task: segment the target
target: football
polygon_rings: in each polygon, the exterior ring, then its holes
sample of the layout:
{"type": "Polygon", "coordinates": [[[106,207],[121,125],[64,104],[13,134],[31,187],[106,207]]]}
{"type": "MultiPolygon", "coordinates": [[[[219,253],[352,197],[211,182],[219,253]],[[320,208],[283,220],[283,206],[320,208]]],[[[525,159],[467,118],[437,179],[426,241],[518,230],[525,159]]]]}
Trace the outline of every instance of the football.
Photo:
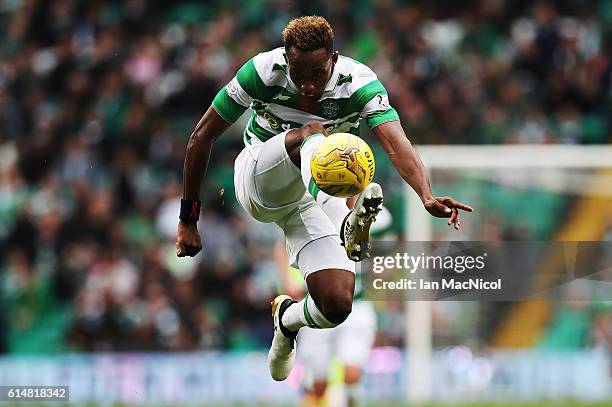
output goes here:
{"type": "Polygon", "coordinates": [[[373,180],[375,169],[375,161],[373,153],[367,143],[359,137],[348,133],[336,133],[325,138],[314,150],[310,163],[311,174],[315,183],[323,192],[336,197],[347,198],[358,194],[373,180]]]}

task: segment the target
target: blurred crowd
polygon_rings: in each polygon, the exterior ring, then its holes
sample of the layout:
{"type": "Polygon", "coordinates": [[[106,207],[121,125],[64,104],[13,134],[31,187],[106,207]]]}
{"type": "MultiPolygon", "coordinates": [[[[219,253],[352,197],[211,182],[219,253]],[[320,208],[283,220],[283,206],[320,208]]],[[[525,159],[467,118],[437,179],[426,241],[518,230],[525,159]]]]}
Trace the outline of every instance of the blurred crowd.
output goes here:
{"type": "MultiPolygon", "coordinates": [[[[204,208],[201,223],[205,254],[194,259],[176,259],[174,244],[185,145],[191,130],[216,93],[249,57],[281,44],[280,31],[291,17],[314,13],[328,17],[334,28],[336,48],[372,67],[383,82],[410,138],[417,143],[608,143],[612,124],[612,1],[427,1],[359,0],[355,1],[225,0],[194,2],[147,0],[0,0],[0,336],[0,351],[19,352],[68,350],[247,349],[266,347],[271,336],[268,303],[278,287],[270,249],[279,236],[274,227],[249,221],[238,208],[233,192],[233,160],[241,148],[242,120],[217,142],[203,190],[204,208]]],[[[390,310],[381,320],[379,343],[401,343],[401,332],[396,332],[402,309],[390,310]]],[[[383,180],[388,170],[380,159],[383,180]]]]}

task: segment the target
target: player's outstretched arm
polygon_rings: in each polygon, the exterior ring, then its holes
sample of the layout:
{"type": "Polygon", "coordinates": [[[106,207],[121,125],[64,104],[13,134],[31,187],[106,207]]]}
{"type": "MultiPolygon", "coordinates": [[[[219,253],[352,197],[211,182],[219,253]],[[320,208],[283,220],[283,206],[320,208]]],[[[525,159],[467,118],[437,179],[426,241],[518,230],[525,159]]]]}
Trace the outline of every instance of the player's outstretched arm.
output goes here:
{"type": "Polygon", "coordinates": [[[195,256],[202,248],[201,239],[197,229],[197,221],[199,217],[200,205],[199,199],[201,182],[206,172],[213,144],[216,140],[231,124],[224,120],[211,105],[202,117],[190,137],[186,150],[183,175],[183,199],[181,203],[181,211],[177,234],[176,248],[178,257],[195,256]]]}
{"type": "Polygon", "coordinates": [[[448,223],[458,229],[461,224],[458,211],[460,209],[471,212],[473,208],[449,197],[434,197],[432,193],[428,174],[417,153],[403,131],[400,121],[394,120],[379,125],[373,128],[372,131],[379,141],[402,178],[414,189],[421,199],[427,211],[434,216],[439,217],[449,218],[448,223]]]}

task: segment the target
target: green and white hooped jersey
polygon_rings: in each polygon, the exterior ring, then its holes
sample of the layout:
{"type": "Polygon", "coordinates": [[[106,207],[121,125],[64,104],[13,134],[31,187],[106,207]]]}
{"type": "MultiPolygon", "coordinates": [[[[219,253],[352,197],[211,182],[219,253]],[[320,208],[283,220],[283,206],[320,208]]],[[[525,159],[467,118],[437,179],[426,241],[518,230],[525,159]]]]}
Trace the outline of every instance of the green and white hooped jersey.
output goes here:
{"type": "Polygon", "coordinates": [[[340,56],[323,94],[314,107],[314,113],[303,112],[299,107],[301,98],[296,87],[290,79],[286,62],[283,55],[285,49],[281,47],[270,51],[258,54],[241,67],[234,78],[218,92],[213,102],[213,108],[227,121],[233,124],[249,106],[253,112],[244,134],[245,144],[254,144],[264,142],[275,135],[287,130],[300,127],[310,120],[321,121],[329,133],[346,132],[358,135],[360,118],[365,118],[371,128],[386,122],[399,119],[397,112],[390,106],[386,90],[372,70],[365,65],[344,56],[340,56]]]}

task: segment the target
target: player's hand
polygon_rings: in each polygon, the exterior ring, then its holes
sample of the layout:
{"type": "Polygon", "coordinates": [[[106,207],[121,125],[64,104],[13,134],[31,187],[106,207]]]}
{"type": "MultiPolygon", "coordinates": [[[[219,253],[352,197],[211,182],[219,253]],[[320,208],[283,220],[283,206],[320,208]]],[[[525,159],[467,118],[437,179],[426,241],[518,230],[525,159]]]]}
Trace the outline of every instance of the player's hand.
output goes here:
{"type": "Polygon", "coordinates": [[[443,197],[437,197],[426,200],[424,203],[426,210],[432,215],[436,217],[449,218],[447,224],[450,225],[452,224],[457,231],[461,225],[461,223],[458,210],[460,209],[468,212],[472,212],[473,208],[447,196],[443,197]]]}
{"type": "Polygon", "coordinates": [[[187,256],[194,257],[202,248],[201,238],[197,229],[197,224],[189,224],[179,220],[176,245],[177,253],[178,258],[187,256]]]}

